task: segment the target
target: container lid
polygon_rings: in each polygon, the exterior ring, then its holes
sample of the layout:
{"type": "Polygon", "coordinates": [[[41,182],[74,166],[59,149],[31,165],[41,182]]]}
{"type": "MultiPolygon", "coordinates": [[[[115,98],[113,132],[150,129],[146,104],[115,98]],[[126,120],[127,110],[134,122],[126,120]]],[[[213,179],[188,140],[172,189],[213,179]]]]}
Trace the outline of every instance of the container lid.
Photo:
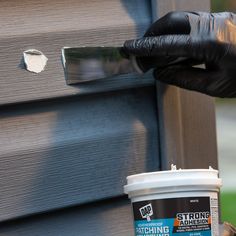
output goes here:
{"type": "Polygon", "coordinates": [[[199,187],[199,191],[203,187],[204,189],[208,186],[216,189],[221,187],[222,183],[221,179],[218,176],[218,170],[214,170],[213,168],[209,167],[209,169],[179,169],[177,170],[175,166],[172,166],[172,170],[166,171],[162,171],[146,173],[128,176],[127,179],[127,185],[124,186],[124,191],[127,195],[133,192],[151,189],[157,189],[175,187],[196,187],[196,191],[199,187]]]}

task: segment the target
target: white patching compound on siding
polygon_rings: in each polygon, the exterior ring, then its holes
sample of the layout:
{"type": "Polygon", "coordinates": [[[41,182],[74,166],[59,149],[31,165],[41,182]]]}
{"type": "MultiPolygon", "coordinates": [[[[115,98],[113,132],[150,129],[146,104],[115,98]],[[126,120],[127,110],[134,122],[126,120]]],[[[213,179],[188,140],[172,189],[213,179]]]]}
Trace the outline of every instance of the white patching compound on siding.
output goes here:
{"type": "Polygon", "coordinates": [[[25,51],[24,50],[23,55],[24,63],[27,70],[34,73],[39,73],[43,71],[44,70],[47,63],[48,59],[41,51],[34,49],[30,49],[25,51]]]}

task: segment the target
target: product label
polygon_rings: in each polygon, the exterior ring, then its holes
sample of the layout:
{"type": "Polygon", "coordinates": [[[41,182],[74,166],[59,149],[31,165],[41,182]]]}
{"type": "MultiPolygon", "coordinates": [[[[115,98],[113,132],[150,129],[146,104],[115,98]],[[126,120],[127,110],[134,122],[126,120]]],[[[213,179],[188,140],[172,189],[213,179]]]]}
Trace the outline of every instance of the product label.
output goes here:
{"type": "Polygon", "coordinates": [[[134,220],[135,234],[137,236],[170,236],[174,235],[179,236],[213,236],[213,230],[214,232],[214,236],[219,235],[212,228],[212,216],[211,201],[210,197],[187,197],[183,198],[162,199],[145,201],[137,202],[133,203],[134,220]]]}

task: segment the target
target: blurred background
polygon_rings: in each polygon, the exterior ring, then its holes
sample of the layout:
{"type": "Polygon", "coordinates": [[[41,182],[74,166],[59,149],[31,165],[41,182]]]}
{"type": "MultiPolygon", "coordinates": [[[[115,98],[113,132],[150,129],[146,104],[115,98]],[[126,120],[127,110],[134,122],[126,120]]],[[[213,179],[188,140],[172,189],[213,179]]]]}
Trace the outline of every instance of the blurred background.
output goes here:
{"type": "MultiPolygon", "coordinates": [[[[223,180],[223,187],[221,193],[221,204],[222,220],[227,221],[235,225],[236,225],[236,99],[216,99],[216,114],[217,128],[218,150],[219,163],[220,175],[223,180]]],[[[236,0],[211,0],[211,6],[212,12],[220,12],[225,11],[236,12],[236,0]]]]}

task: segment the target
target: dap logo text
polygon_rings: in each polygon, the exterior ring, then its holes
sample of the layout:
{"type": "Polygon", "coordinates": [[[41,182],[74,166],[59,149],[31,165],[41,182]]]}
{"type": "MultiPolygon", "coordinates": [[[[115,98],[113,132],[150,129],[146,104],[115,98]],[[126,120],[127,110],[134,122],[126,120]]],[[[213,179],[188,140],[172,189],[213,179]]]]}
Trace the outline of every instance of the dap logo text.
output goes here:
{"type": "Polygon", "coordinates": [[[151,218],[149,218],[153,215],[153,211],[152,206],[153,205],[149,204],[147,205],[146,205],[139,209],[140,213],[143,219],[144,218],[148,220],[146,221],[151,221],[151,218]]]}

